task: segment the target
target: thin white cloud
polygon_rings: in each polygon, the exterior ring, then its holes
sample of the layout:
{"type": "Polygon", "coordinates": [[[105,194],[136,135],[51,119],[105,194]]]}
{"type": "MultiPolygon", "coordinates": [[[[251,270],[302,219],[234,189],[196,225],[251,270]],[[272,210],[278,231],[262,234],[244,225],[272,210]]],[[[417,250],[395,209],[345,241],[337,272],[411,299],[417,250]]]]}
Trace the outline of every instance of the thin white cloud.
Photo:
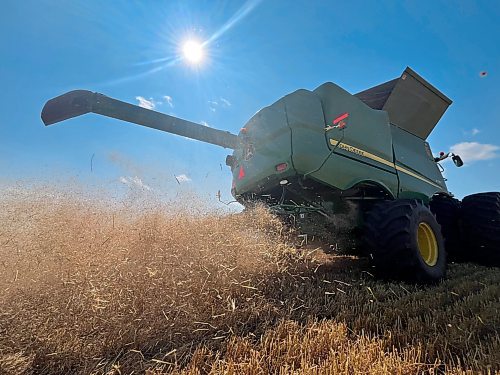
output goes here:
{"type": "Polygon", "coordinates": [[[478,134],[479,132],[480,134],[480,130],[476,128],[473,128],[471,131],[472,136],[474,136],[478,134]]]}
{"type": "Polygon", "coordinates": [[[468,163],[477,161],[486,160],[492,159],[500,156],[498,152],[500,149],[500,147],[495,145],[489,144],[483,144],[476,142],[463,142],[451,146],[451,152],[460,155],[464,162],[464,163],[468,163]]]}
{"type": "Polygon", "coordinates": [[[227,108],[231,106],[231,102],[230,101],[222,97],[217,100],[212,100],[208,101],[209,107],[209,108],[212,112],[216,112],[217,108],[219,107],[223,108],[227,108]]]}
{"type": "Polygon", "coordinates": [[[137,186],[144,189],[149,190],[147,191],[151,190],[151,187],[145,184],[138,176],[132,178],[132,182],[137,186]]]}
{"type": "Polygon", "coordinates": [[[141,96],[136,96],[136,98],[135,98],[139,103],[138,105],[141,107],[152,110],[156,106],[154,101],[153,98],[150,98],[149,100],[141,96]]]}
{"type": "Polygon", "coordinates": [[[172,97],[168,95],[164,95],[163,98],[165,102],[166,103],[172,108],[174,107],[173,102],[173,101],[172,97]]]}
{"type": "Polygon", "coordinates": [[[190,182],[192,180],[189,177],[184,174],[180,174],[175,176],[176,180],[180,183],[186,182],[190,182]]]}
{"type": "Polygon", "coordinates": [[[120,182],[128,186],[133,188],[137,188],[145,190],[150,191],[152,190],[150,186],[146,185],[140,178],[136,176],[132,177],[126,176],[128,177],[122,176],[119,179],[120,182]]]}
{"type": "Polygon", "coordinates": [[[209,107],[209,108],[212,112],[216,112],[217,106],[218,106],[218,102],[216,101],[208,101],[209,107]]]}

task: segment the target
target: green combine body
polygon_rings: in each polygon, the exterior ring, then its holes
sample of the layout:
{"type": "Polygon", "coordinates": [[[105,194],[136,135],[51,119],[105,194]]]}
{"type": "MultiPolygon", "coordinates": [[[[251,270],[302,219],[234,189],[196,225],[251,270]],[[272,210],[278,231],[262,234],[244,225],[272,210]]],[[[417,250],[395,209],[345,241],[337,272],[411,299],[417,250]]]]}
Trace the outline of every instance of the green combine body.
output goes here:
{"type": "MultiPolygon", "coordinates": [[[[393,198],[416,198],[427,202],[435,193],[448,193],[445,183],[426,141],[409,130],[392,123],[386,111],[372,108],[357,96],[352,95],[333,83],[325,83],[313,91],[299,90],[286,96],[270,106],[259,111],[242,129],[239,134],[240,142],[233,155],[232,167],[234,184],[233,195],[237,198],[252,196],[257,197],[274,191],[280,181],[287,180],[286,186],[301,191],[299,184],[306,183],[323,186],[333,194],[352,191],[351,195],[359,195],[352,189],[371,191],[377,196],[381,195],[393,198]],[[344,126],[335,128],[333,122],[344,114],[344,126]],[[287,165],[283,170],[277,170],[282,163],[287,165]]],[[[451,102],[436,90],[428,89],[429,99],[442,101],[443,111],[451,102]]],[[[433,103],[414,103],[423,107],[433,103]]],[[[403,74],[409,77],[411,70],[407,69],[403,74]]]]}
{"type": "MultiPolygon", "coordinates": [[[[207,127],[116,100],[103,95],[82,90],[73,91],[48,101],[42,112],[42,119],[46,125],[91,112],[181,135],[235,150],[225,159],[233,174],[232,195],[246,207],[261,201],[305,234],[332,243],[340,230],[349,232],[355,240],[352,246],[369,255],[379,276],[429,282],[444,277],[446,265],[446,249],[458,258],[463,257],[463,244],[473,242],[490,257],[499,251],[488,249],[500,246],[500,193],[491,193],[479,198],[485,205],[498,204],[498,209],[483,225],[479,222],[470,223],[461,216],[461,203],[449,194],[438,163],[449,155],[434,157],[426,139],[450,104],[450,100],[408,67],[400,77],[354,95],[331,83],[326,83],[311,91],[300,89],[257,112],[241,129],[238,135],[207,127]],[[486,229],[493,228],[493,237],[486,235],[480,242],[459,239],[459,233],[491,232],[486,229]]],[[[462,162],[458,155],[451,155],[455,164],[461,166],[462,162]]]]}

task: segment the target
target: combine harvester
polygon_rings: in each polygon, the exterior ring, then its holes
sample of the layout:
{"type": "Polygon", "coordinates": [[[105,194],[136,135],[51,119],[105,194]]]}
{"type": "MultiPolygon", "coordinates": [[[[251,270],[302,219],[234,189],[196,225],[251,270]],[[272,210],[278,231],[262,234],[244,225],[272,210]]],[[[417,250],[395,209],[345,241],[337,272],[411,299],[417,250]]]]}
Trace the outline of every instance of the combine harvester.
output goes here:
{"type": "Polygon", "coordinates": [[[408,67],[400,77],[353,95],[333,83],[325,83],[312,91],[299,89],[256,113],[236,135],[143,108],[85,90],[72,91],[48,101],[42,110],[42,121],[48,125],[91,112],[198,140],[234,150],[225,160],[233,173],[232,196],[246,207],[260,201],[307,234],[319,237],[328,242],[337,231],[340,222],[350,230],[363,252],[370,256],[379,277],[410,280],[424,283],[437,281],[445,276],[447,255],[464,260],[474,260],[493,265],[500,262],[500,192],[472,194],[459,201],[448,191],[438,163],[449,156],[458,167],[464,164],[458,155],[442,153],[434,158],[426,139],[452,101],[408,67]]]}

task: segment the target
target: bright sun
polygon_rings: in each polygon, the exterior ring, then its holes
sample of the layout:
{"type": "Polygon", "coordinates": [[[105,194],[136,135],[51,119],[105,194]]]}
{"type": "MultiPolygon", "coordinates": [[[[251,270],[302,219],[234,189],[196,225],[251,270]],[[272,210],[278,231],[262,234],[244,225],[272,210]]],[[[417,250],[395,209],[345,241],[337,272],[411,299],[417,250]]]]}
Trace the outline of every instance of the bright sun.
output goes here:
{"type": "Polygon", "coordinates": [[[203,46],[199,43],[198,42],[193,40],[188,40],[190,41],[185,42],[182,49],[184,57],[188,62],[195,64],[200,63],[203,58],[203,46]]]}

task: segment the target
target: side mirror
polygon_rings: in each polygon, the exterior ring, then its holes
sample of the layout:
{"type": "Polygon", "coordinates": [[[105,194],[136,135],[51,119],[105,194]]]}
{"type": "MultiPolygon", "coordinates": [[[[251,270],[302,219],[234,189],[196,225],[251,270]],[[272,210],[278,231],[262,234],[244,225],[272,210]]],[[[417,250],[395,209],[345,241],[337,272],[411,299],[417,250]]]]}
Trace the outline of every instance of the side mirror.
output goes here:
{"type": "Polygon", "coordinates": [[[459,167],[463,166],[464,163],[463,162],[460,156],[458,155],[452,154],[452,159],[454,163],[457,167],[459,167]]]}

